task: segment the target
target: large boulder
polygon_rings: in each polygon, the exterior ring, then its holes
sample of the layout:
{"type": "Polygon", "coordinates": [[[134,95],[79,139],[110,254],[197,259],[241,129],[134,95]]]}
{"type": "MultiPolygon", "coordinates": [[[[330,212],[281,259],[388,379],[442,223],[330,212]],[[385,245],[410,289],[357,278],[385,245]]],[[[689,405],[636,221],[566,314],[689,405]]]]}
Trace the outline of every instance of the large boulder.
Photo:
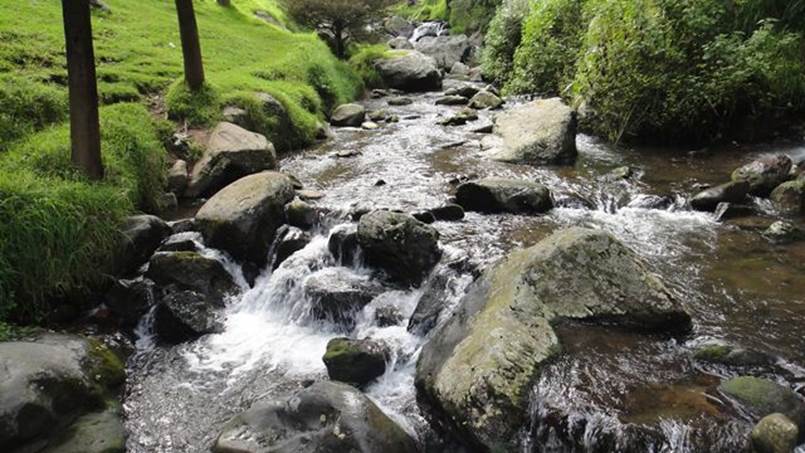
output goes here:
{"type": "Polygon", "coordinates": [[[789,179],[793,163],[791,159],[785,155],[768,155],[760,158],[735,170],[732,175],[732,181],[745,181],[749,183],[750,187],[749,192],[754,195],[761,196],[766,196],[776,187],[789,179]]]}
{"type": "Polygon", "coordinates": [[[326,452],[385,453],[409,453],[419,451],[413,439],[387,416],[370,400],[355,388],[343,383],[325,381],[316,383],[295,393],[285,401],[258,403],[245,412],[237,416],[227,424],[213,447],[214,453],[321,453],[326,452]]]}
{"type": "Polygon", "coordinates": [[[499,114],[495,121],[495,132],[502,137],[504,147],[492,156],[495,160],[507,162],[537,165],[557,165],[574,163],[577,156],[576,140],[577,124],[575,112],[558,98],[533,101],[499,114]]]}
{"type": "Polygon", "coordinates": [[[799,429],[796,424],[783,414],[776,413],[764,417],[753,429],[751,435],[752,446],[755,453],[789,453],[793,452],[796,446],[799,435],[799,429]]]}
{"type": "Polygon", "coordinates": [[[780,413],[789,418],[801,428],[805,428],[805,405],[796,392],[773,381],[767,379],[750,376],[740,376],[728,380],[719,385],[718,390],[725,395],[737,401],[756,417],[761,418],[774,413],[780,413]]]}
{"type": "Polygon", "coordinates": [[[441,89],[442,81],[442,76],[434,59],[416,51],[412,51],[396,57],[380,59],[375,64],[378,71],[385,84],[389,87],[411,92],[424,91],[435,91],[441,89]]]}
{"type": "Polygon", "coordinates": [[[171,344],[176,344],[196,339],[203,335],[220,331],[221,327],[218,317],[217,306],[213,305],[204,294],[193,290],[181,289],[172,286],[164,291],[154,312],[154,330],[161,341],[171,344]]]}
{"type": "Polygon", "coordinates": [[[106,410],[85,415],[77,419],[65,432],[61,434],[49,445],[41,453],[125,453],[126,433],[122,418],[121,409],[118,404],[110,404],[106,410]]]}
{"type": "Polygon", "coordinates": [[[544,186],[535,182],[497,178],[487,178],[462,184],[458,188],[456,194],[457,203],[467,210],[485,213],[499,213],[536,214],[548,212],[553,205],[550,191],[544,186]]]}
{"type": "Polygon", "coordinates": [[[391,277],[405,284],[418,285],[441,258],[441,251],[438,246],[439,234],[436,229],[417,220],[410,215],[380,210],[364,215],[359,222],[357,234],[358,242],[365,255],[367,263],[383,270],[391,277]]]}
{"type": "Polygon", "coordinates": [[[418,51],[433,58],[436,62],[439,68],[445,71],[449,71],[455,63],[465,62],[469,57],[472,49],[469,39],[466,35],[444,35],[433,37],[424,37],[415,43],[414,48],[418,51]]]}
{"type": "Polygon", "coordinates": [[[245,176],[277,167],[276,153],[272,144],[262,135],[249,131],[231,123],[223,122],[218,124],[211,133],[206,151],[201,160],[194,166],[185,196],[192,198],[212,195],[229,184],[245,176]]]}
{"type": "Polygon", "coordinates": [[[604,323],[648,332],[689,331],[691,320],[663,283],[649,271],[637,256],[608,233],[580,228],[573,228],[558,232],[529,249],[515,251],[485,274],[471,286],[456,312],[434,332],[422,351],[417,365],[416,380],[419,399],[456,430],[470,443],[485,451],[517,451],[517,431],[528,422],[528,394],[543,365],[560,354],[562,345],[553,327],[559,323],[576,321],[604,323]]]}
{"type": "Polygon", "coordinates": [[[774,189],[771,193],[770,197],[775,207],[783,213],[790,215],[805,214],[805,179],[799,179],[783,183],[774,189]]]}
{"type": "Polygon", "coordinates": [[[261,267],[266,263],[270,246],[274,240],[277,229],[285,223],[284,206],[295,197],[292,181],[286,176],[277,172],[263,172],[243,178],[228,186],[204,204],[197,214],[197,224],[208,245],[224,250],[239,260],[251,262],[261,267]]]}
{"type": "Polygon", "coordinates": [[[0,451],[26,450],[25,445],[58,436],[62,430],[68,427],[80,416],[103,408],[107,399],[114,394],[125,379],[125,369],[120,359],[100,342],[73,335],[45,334],[30,340],[0,343],[0,451]]]}
{"type": "Polygon", "coordinates": [[[156,283],[162,293],[180,290],[192,291],[203,296],[202,300],[214,306],[223,307],[227,296],[237,292],[238,287],[231,275],[218,260],[205,257],[195,252],[161,252],[154,255],[150,261],[147,276],[156,283]]]}
{"type": "Polygon", "coordinates": [[[359,104],[344,104],[339,106],[332,112],[331,119],[331,125],[339,127],[360,127],[364,121],[366,116],[366,108],[359,104]]]}
{"type": "Polygon", "coordinates": [[[388,351],[383,344],[369,339],[355,340],[347,338],[336,338],[329,341],[323,359],[328,371],[330,379],[362,387],[385,373],[388,356],[388,351]]]}
{"type": "Polygon", "coordinates": [[[105,304],[118,319],[121,325],[130,328],[135,327],[144,314],[148,311],[155,301],[154,292],[154,282],[147,279],[136,279],[134,280],[118,280],[114,282],[105,297],[105,304]]]}
{"type": "Polygon", "coordinates": [[[714,212],[720,203],[740,203],[745,200],[750,188],[749,182],[743,181],[733,181],[703,190],[692,197],[690,202],[693,209],[701,211],[707,211],[714,212]]]}
{"type": "Polygon", "coordinates": [[[119,258],[119,269],[122,274],[126,275],[136,272],[141,266],[145,264],[166,238],[171,235],[172,229],[164,220],[152,215],[136,215],[126,219],[122,228],[123,244],[119,258]]]}
{"type": "Polygon", "coordinates": [[[348,268],[340,267],[333,267],[323,269],[313,274],[306,279],[303,285],[305,295],[311,300],[313,305],[312,313],[316,318],[329,319],[337,323],[349,326],[354,324],[355,313],[359,311],[376,297],[383,292],[383,288],[367,276],[357,274],[348,268]]]}

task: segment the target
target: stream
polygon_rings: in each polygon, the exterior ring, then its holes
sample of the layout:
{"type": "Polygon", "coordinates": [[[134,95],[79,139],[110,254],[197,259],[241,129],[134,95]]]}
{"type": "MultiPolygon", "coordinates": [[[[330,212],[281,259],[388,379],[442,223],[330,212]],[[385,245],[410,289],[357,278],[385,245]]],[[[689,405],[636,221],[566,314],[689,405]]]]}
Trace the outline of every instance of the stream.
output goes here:
{"type": "MultiPolygon", "coordinates": [[[[641,336],[592,326],[561,333],[567,353],[544,370],[532,393],[531,424],[522,429],[522,451],[605,451],[632,448],[636,451],[738,451],[754,424],[714,390],[722,378],[733,376],[731,369],[693,361],[691,348],[710,339],[723,340],[774,355],[778,362],[771,379],[794,384],[801,392],[805,384],[805,242],[782,246],[770,244],[759,233],[776,215],[766,201],[756,200],[759,216],[719,222],[713,214],[691,211],[686,205],[697,184],[723,183],[733,169],[765,153],[786,153],[797,161],[805,159],[805,143],[779,143],[746,147],[733,145],[715,149],[622,148],[583,134],[576,137],[580,155],[575,167],[539,168],[495,162],[484,157],[479,142],[484,136],[470,131],[490,122],[494,112],[480,112],[481,118],[465,126],[447,127],[436,123],[461,108],[434,105],[440,93],[412,95],[412,105],[390,107],[384,98],[364,101],[368,111],[383,110],[400,118],[399,123],[384,123],[378,130],[334,129],[334,138],[315,148],[282,159],[280,169],[296,176],[306,187],[326,194],[315,204],[329,212],[314,231],[312,242],[273,270],[265,269],[250,289],[239,267],[218,251],[204,248],[204,254],[223,260],[243,289],[226,307],[223,332],[170,348],[154,343],[147,315],[138,329],[137,351],[129,362],[129,380],[124,406],[129,434],[128,449],[133,452],[208,452],[224,423],[259,399],[279,398],[314,380],[328,379],[322,359],[328,340],[338,336],[380,339],[393,350],[386,373],[366,390],[367,395],[414,437],[427,444],[432,430],[416,402],[414,375],[417,356],[428,337],[410,333],[406,328],[423,290],[391,288],[356,315],[353,329],[314,318],[302,287],[308,277],[340,266],[327,249],[329,234],[354,225],[351,214],[378,207],[413,212],[446,204],[459,178],[496,176],[538,181],[553,190],[557,207],[544,216],[484,215],[469,212],[461,222],[436,222],[445,256],[429,278],[446,278],[449,290],[440,319],[445,320],[474,278],[469,269],[485,269],[514,248],[531,246],[560,228],[582,226],[609,231],[639,254],[662,277],[695,319],[694,333],[681,340],[641,336]],[[374,314],[379,307],[395,306],[404,319],[397,325],[378,327],[374,314]],[[607,174],[622,165],[635,169],[631,179],[614,179],[607,174]],[[338,151],[359,151],[353,157],[335,157],[338,151]]],[[[357,265],[346,271],[370,279],[370,270],[357,265]]],[[[194,233],[182,233],[187,238],[202,242],[194,233]]]]}

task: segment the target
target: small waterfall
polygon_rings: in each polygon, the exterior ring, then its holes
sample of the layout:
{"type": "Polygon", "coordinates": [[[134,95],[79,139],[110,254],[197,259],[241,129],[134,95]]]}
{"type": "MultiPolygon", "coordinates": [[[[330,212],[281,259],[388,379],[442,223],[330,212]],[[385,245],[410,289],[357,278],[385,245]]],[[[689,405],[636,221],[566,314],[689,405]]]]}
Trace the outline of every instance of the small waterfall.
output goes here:
{"type": "Polygon", "coordinates": [[[436,37],[444,35],[448,33],[448,24],[441,21],[436,21],[432,22],[425,22],[416,28],[409,42],[415,43],[425,37],[436,37]]]}

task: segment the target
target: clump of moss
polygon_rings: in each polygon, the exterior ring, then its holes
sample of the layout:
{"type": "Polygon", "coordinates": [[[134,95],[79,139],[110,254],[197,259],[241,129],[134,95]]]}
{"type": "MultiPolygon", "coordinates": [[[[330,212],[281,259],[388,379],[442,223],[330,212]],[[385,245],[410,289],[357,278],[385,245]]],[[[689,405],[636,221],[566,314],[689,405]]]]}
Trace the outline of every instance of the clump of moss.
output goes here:
{"type": "Polygon", "coordinates": [[[118,388],[125,382],[126,376],[125,365],[121,359],[111,350],[105,345],[97,339],[92,338],[88,340],[89,354],[89,368],[88,375],[102,388],[108,390],[113,390],[118,388]]]}

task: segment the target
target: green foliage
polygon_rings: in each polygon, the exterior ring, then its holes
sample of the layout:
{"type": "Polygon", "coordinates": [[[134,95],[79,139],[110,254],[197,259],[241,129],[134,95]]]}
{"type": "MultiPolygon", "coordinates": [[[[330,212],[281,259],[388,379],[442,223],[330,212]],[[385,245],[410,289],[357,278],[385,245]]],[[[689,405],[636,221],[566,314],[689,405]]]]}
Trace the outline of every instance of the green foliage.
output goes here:
{"type": "Polygon", "coordinates": [[[362,79],[366,87],[373,88],[378,88],[383,86],[383,82],[381,77],[375,67],[375,63],[379,60],[388,57],[390,50],[386,44],[379,44],[377,45],[370,45],[362,46],[354,53],[349,62],[353,69],[362,79]]]}
{"type": "Polygon", "coordinates": [[[34,135],[14,146],[0,161],[0,285],[0,320],[13,313],[17,319],[34,319],[41,314],[50,297],[63,295],[98,282],[111,270],[120,240],[119,224],[139,206],[146,210],[155,207],[164,185],[164,150],[159,144],[156,130],[146,109],[137,104],[121,104],[101,109],[102,146],[107,175],[102,182],[89,182],[69,162],[69,126],[64,124],[34,135]]]}
{"type": "Polygon", "coordinates": [[[515,53],[521,42],[523,22],[529,10],[530,0],[504,0],[502,5],[498,9],[489,26],[481,56],[481,66],[484,77],[500,85],[506,84],[513,74],[513,62],[515,53]]]}
{"type": "Polygon", "coordinates": [[[449,22],[451,27],[451,31],[455,33],[466,33],[470,34],[477,31],[484,31],[492,19],[495,15],[496,8],[501,5],[502,0],[451,0],[448,5],[449,7],[449,22]]]}
{"type": "Polygon", "coordinates": [[[39,83],[20,77],[5,76],[0,79],[0,152],[5,150],[12,142],[44,127],[51,124],[63,121],[67,114],[67,97],[64,91],[47,84],[39,83]]]}
{"type": "Polygon", "coordinates": [[[412,5],[407,0],[400,3],[396,9],[396,13],[402,16],[410,19],[419,21],[440,20],[448,21],[449,16],[448,0],[421,0],[412,5]]]}
{"type": "Polygon", "coordinates": [[[522,43],[517,50],[514,57],[514,76],[506,86],[506,91],[514,93],[537,93],[551,95],[562,93],[570,84],[575,74],[575,66],[585,29],[578,24],[584,23],[584,0],[544,0],[535,4],[524,23],[522,34],[522,43]]]}

